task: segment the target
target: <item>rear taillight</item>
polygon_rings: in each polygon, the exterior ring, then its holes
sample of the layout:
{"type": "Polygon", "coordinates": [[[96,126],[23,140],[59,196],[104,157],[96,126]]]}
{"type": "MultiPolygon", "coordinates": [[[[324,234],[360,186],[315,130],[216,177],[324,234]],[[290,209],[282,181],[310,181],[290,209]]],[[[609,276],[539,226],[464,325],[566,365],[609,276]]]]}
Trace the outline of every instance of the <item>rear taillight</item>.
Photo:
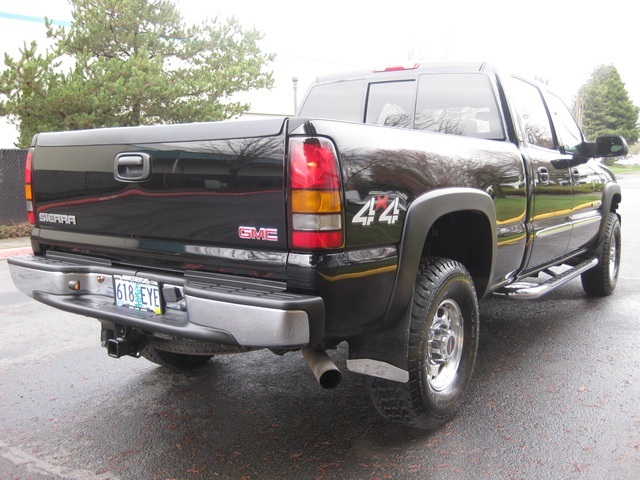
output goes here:
{"type": "Polygon", "coordinates": [[[293,137],[289,144],[289,177],[290,199],[289,205],[291,232],[290,242],[292,249],[311,250],[328,250],[342,248],[344,241],[343,220],[343,210],[341,194],[341,185],[337,155],[333,144],[329,139],[314,137],[293,137]]]}
{"type": "Polygon", "coordinates": [[[27,217],[29,224],[36,225],[34,208],[33,199],[32,182],[33,178],[33,155],[34,149],[32,148],[28,151],[26,160],[24,176],[25,186],[25,194],[27,213],[27,217]]]}

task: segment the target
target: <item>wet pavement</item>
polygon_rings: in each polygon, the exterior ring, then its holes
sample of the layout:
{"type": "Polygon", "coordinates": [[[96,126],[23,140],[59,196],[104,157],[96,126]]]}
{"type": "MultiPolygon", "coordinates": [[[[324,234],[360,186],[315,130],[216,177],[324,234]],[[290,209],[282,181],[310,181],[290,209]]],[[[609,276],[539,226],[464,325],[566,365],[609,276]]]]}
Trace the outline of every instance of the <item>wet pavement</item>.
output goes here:
{"type": "Polygon", "coordinates": [[[11,239],[0,239],[0,259],[5,259],[11,256],[25,254],[31,254],[32,252],[30,240],[27,238],[15,238],[11,239]]]}
{"type": "Polygon", "coordinates": [[[335,390],[321,390],[298,353],[279,357],[266,351],[216,358],[207,365],[185,374],[158,367],[142,359],[110,359],[99,343],[100,327],[97,321],[60,312],[31,300],[14,289],[5,260],[0,260],[0,475],[8,479],[218,479],[309,479],[458,478],[535,479],[563,478],[634,479],[640,471],[640,255],[640,176],[623,177],[623,261],[618,288],[611,298],[587,299],[577,279],[540,300],[523,302],[494,299],[481,301],[481,337],[477,366],[462,413],[437,432],[427,433],[391,425],[379,417],[369,399],[364,378],[346,371],[346,348],[342,345],[330,354],[344,373],[343,383],[335,390]]]}

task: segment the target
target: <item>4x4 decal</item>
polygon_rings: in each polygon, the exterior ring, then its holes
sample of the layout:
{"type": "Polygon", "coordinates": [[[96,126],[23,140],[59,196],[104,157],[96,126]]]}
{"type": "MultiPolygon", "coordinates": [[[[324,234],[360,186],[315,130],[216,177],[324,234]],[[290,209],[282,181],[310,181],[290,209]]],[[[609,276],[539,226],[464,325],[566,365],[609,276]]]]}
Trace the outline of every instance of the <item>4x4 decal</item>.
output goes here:
{"type": "Polygon", "coordinates": [[[376,194],[369,199],[364,205],[355,215],[352,220],[352,223],[368,226],[376,222],[392,225],[399,221],[400,212],[406,210],[405,201],[402,195],[394,194],[385,194],[376,194]]]}

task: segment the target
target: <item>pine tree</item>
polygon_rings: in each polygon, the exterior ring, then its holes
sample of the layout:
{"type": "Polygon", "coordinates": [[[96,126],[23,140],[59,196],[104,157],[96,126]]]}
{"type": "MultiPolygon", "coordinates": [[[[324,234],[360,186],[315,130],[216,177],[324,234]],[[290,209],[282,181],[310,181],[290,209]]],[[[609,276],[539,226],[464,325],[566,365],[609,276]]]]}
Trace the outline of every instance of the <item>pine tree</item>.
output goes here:
{"type": "Polygon", "coordinates": [[[250,105],[228,100],[236,92],[273,87],[273,77],[264,68],[275,56],[262,53],[257,45],[263,36],[255,29],[245,30],[234,17],[223,22],[213,19],[196,26],[186,26],[171,0],[71,0],[73,21],[70,28],[54,27],[47,21],[47,35],[54,43],[54,47],[42,56],[35,41],[21,48],[21,58],[15,59],[5,54],[5,69],[0,75],[0,102],[0,115],[9,117],[20,129],[19,146],[28,146],[33,135],[38,132],[160,123],[179,123],[227,119],[245,112],[250,105]]]}
{"type": "Polygon", "coordinates": [[[622,135],[631,144],[637,142],[640,135],[640,131],[638,127],[638,116],[640,108],[634,105],[630,99],[627,91],[616,68],[611,65],[602,65],[593,72],[591,77],[580,89],[574,105],[574,114],[581,124],[586,136],[592,140],[601,135],[610,134],[622,135]]]}

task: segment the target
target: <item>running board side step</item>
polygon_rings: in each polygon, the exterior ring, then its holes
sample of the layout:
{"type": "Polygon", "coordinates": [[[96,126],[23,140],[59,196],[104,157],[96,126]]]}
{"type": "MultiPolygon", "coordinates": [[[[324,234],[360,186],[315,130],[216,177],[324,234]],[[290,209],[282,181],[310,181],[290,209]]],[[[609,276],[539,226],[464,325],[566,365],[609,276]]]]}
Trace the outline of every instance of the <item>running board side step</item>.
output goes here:
{"type": "Polygon", "coordinates": [[[548,269],[543,272],[552,277],[548,280],[542,283],[524,282],[516,282],[500,289],[493,293],[493,296],[511,299],[536,299],[565,284],[598,264],[598,258],[592,258],[577,265],[561,273],[555,273],[548,269]]]}

